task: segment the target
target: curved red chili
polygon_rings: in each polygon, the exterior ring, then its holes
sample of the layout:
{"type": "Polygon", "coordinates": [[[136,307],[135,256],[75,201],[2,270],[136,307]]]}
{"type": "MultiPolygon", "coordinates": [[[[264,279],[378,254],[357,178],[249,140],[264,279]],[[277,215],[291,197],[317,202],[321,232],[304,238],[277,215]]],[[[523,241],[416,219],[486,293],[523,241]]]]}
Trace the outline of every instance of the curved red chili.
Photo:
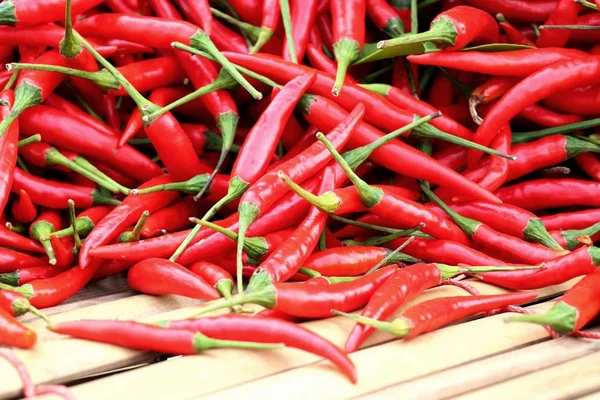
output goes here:
{"type": "Polygon", "coordinates": [[[45,263],[41,259],[7,248],[0,248],[0,273],[13,272],[19,269],[28,267],[37,266],[45,263]]]}
{"type": "Polygon", "coordinates": [[[31,222],[36,218],[38,211],[36,206],[33,202],[27,191],[22,189],[18,191],[18,199],[13,202],[11,209],[11,213],[13,217],[16,221],[20,223],[27,224],[31,222]]]}
{"type": "Polygon", "coordinates": [[[412,35],[399,37],[382,41],[377,44],[377,48],[385,48],[397,46],[405,44],[429,42],[441,43],[445,50],[452,51],[460,50],[470,44],[485,43],[494,43],[498,42],[499,36],[498,26],[495,19],[488,13],[477,8],[459,5],[441,13],[434,17],[428,31],[423,32],[412,35]]]}
{"type": "Polygon", "coordinates": [[[230,273],[221,267],[208,261],[200,261],[190,265],[189,270],[199,276],[205,281],[219,292],[221,296],[227,299],[231,298],[234,284],[233,279],[230,273]]]}
{"type": "Polygon", "coordinates": [[[556,332],[563,335],[572,333],[582,328],[595,317],[600,313],[600,296],[598,296],[598,290],[600,282],[600,269],[596,269],[577,283],[571,288],[567,290],[560,300],[556,302],[550,310],[542,314],[520,315],[511,316],[510,321],[531,322],[543,325],[547,325],[556,332]]]}
{"type": "Polygon", "coordinates": [[[546,216],[540,218],[548,230],[552,231],[564,229],[564,230],[575,229],[582,229],[591,226],[600,220],[600,209],[591,209],[586,210],[558,213],[546,216]]]}
{"type": "Polygon", "coordinates": [[[260,32],[256,41],[250,51],[251,54],[259,51],[271,38],[279,25],[281,12],[279,0],[266,0],[262,2],[262,16],[260,26],[260,32]]]}
{"type": "Polygon", "coordinates": [[[23,325],[7,312],[0,308],[0,343],[4,345],[17,347],[27,349],[34,347],[37,341],[37,336],[34,331],[31,330],[23,325]]]}
{"type": "Polygon", "coordinates": [[[544,22],[553,13],[556,7],[556,0],[536,0],[534,3],[526,0],[466,0],[468,4],[486,11],[493,15],[500,13],[510,20],[532,23],[533,22],[544,22]]]}
{"type": "Polygon", "coordinates": [[[50,278],[61,272],[60,269],[53,266],[35,266],[31,267],[21,268],[12,272],[0,274],[0,283],[4,283],[13,286],[20,286],[28,283],[34,280],[50,278]]]}
{"type": "Polygon", "coordinates": [[[37,253],[45,251],[40,245],[34,241],[15,232],[14,232],[3,226],[0,226],[0,246],[7,247],[28,252],[33,252],[37,253]]]}
{"type": "Polygon", "coordinates": [[[508,272],[496,272],[484,273],[480,275],[481,279],[492,284],[509,289],[521,290],[536,289],[563,283],[578,276],[585,275],[595,271],[600,263],[600,249],[593,247],[581,247],[561,257],[544,262],[542,269],[538,270],[508,272]]]}
{"type": "MultiPolygon", "coordinates": [[[[0,151],[3,155],[0,159],[0,215],[3,214],[5,208],[8,201],[13,181],[13,175],[16,165],[18,151],[19,129],[19,125],[17,119],[6,128],[6,134],[0,137],[0,151]]],[[[3,104],[0,108],[0,119],[6,119],[14,107],[15,96],[12,90],[4,90],[0,96],[0,100],[3,104]]]]}
{"type": "Polygon", "coordinates": [[[303,350],[328,359],[339,367],[352,382],[356,382],[356,372],[351,360],[340,350],[330,342],[299,325],[278,318],[264,317],[257,318],[251,316],[230,314],[224,316],[171,321],[163,323],[169,328],[187,330],[191,332],[201,332],[209,337],[227,340],[253,340],[263,343],[282,343],[287,346],[303,350]]]}
{"type": "MultiPolygon", "coordinates": [[[[10,25],[19,27],[24,26],[31,26],[60,20],[64,19],[64,13],[66,0],[47,0],[32,2],[24,0],[12,0],[1,3],[0,12],[0,24],[5,25],[10,25]]],[[[77,15],[82,13],[102,3],[102,0],[74,0],[72,4],[73,13],[77,15]]]]}
{"type": "Polygon", "coordinates": [[[178,264],[164,259],[154,258],[149,258],[136,264],[130,268],[128,275],[128,284],[134,290],[147,294],[158,295],[175,294],[188,297],[206,300],[218,299],[220,296],[216,289],[210,285],[200,277],[189,270],[178,264]]]}
{"type": "MultiPolygon", "coordinates": [[[[557,3],[555,8],[548,18],[544,23],[544,25],[568,25],[575,24],[577,20],[577,15],[581,6],[574,1],[566,0],[559,0],[557,3]]],[[[549,29],[540,30],[540,34],[536,41],[536,46],[543,48],[546,47],[564,47],[569,39],[571,30],[549,29]]]]}
{"type": "Polygon", "coordinates": [[[288,61],[293,60],[302,60],[304,57],[305,49],[313,26],[317,15],[318,0],[305,0],[301,5],[292,1],[291,13],[292,35],[294,43],[295,52],[294,56],[290,55],[288,41],[286,36],[283,43],[282,54],[283,59],[288,61]]]}

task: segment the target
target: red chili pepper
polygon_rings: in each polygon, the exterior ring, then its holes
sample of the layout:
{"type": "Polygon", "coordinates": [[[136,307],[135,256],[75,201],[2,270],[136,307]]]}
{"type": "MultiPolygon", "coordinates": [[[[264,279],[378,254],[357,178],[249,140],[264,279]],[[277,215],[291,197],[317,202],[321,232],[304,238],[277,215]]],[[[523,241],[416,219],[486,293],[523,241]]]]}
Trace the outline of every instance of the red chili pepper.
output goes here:
{"type": "Polygon", "coordinates": [[[600,223],[596,223],[583,229],[558,230],[550,232],[553,237],[560,245],[569,250],[573,250],[582,246],[592,246],[594,242],[600,238],[600,223]]]}
{"type": "Polygon", "coordinates": [[[468,4],[486,11],[493,15],[500,13],[510,20],[532,23],[533,22],[543,22],[553,13],[556,7],[556,0],[537,0],[533,2],[521,0],[467,0],[468,4]]]}
{"type": "Polygon", "coordinates": [[[60,239],[56,237],[51,235],[49,240],[54,252],[56,263],[53,265],[57,268],[61,269],[65,269],[73,265],[75,258],[74,252],[79,250],[75,248],[75,243],[73,238],[66,238],[60,239]]]}
{"type": "Polygon", "coordinates": [[[56,260],[54,255],[54,251],[50,242],[49,239],[50,234],[61,228],[62,221],[61,220],[61,216],[58,212],[52,211],[43,211],[40,215],[31,225],[29,229],[29,234],[31,238],[41,242],[49,259],[49,264],[56,264],[56,260]]]}
{"type": "MultiPolygon", "coordinates": [[[[591,58],[585,60],[560,62],[543,69],[524,79],[507,92],[502,98],[490,111],[477,131],[474,139],[477,143],[488,145],[497,133],[498,127],[508,124],[510,120],[526,107],[532,105],[551,94],[581,86],[600,82],[600,63],[595,59],[591,58]],[[558,75],[562,79],[555,79],[558,75]]],[[[473,165],[481,157],[481,152],[469,151],[468,164],[473,165]]]]}
{"type": "Polygon", "coordinates": [[[102,133],[63,111],[44,106],[38,106],[25,111],[19,118],[21,131],[26,134],[41,134],[43,141],[54,146],[80,154],[93,160],[97,160],[125,174],[143,182],[160,175],[162,172],[161,168],[147,157],[130,146],[126,146],[117,149],[118,137],[102,133]]]}
{"type": "Polygon", "coordinates": [[[283,44],[282,55],[283,59],[288,61],[293,60],[302,60],[304,57],[305,50],[309,40],[310,32],[315,22],[317,14],[318,0],[306,0],[301,3],[292,2],[291,13],[292,36],[294,42],[295,56],[290,55],[289,51],[288,38],[285,38],[283,44]]]}
{"type": "Polygon", "coordinates": [[[282,343],[289,347],[300,349],[328,359],[341,369],[352,382],[356,382],[356,372],[351,360],[340,350],[330,342],[299,325],[273,317],[262,317],[258,318],[250,316],[229,314],[224,316],[192,319],[164,322],[171,329],[180,329],[192,332],[201,332],[209,337],[226,340],[253,340],[263,343],[282,343]]]}
{"type": "MultiPolygon", "coordinates": [[[[552,230],[561,229],[555,226],[548,228],[544,226],[546,216],[542,220],[532,213],[521,208],[506,203],[502,204],[492,204],[481,202],[461,202],[449,204],[451,208],[461,215],[481,222],[500,232],[533,242],[540,243],[547,247],[560,250],[560,246],[549,236],[548,230],[552,230]]],[[[579,227],[585,227],[590,225],[594,222],[591,222],[579,227]]]]}
{"type": "Polygon", "coordinates": [[[542,314],[520,315],[511,316],[510,321],[526,322],[530,322],[548,326],[557,333],[565,335],[575,332],[582,328],[595,317],[600,313],[600,296],[598,296],[598,285],[600,277],[600,270],[596,269],[577,283],[565,293],[561,299],[548,311],[542,314]]]}
{"type": "Polygon", "coordinates": [[[0,343],[4,345],[17,347],[25,349],[29,349],[36,345],[37,339],[35,332],[26,327],[18,321],[7,312],[0,308],[0,343]]]}
{"type": "MultiPolygon", "coordinates": [[[[598,31],[592,30],[571,30],[569,40],[569,44],[586,43],[597,43],[599,35],[598,31]]],[[[575,24],[577,25],[594,26],[600,26],[600,19],[596,12],[592,12],[578,17],[575,24]]]]}
{"type": "Polygon", "coordinates": [[[588,274],[596,270],[600,262],[600,249],[593,247],[581,247],[561,257],[544,262],[543,268],[539,270],[521,271],[508,273],[500,272],[485,273],[480,275],[483,281],[505,288],[520,290],[536,289],[563,283],[578,276],[588,274]]]}
{"type": "MultiPolygon", "coordinates": [[[[20,27],[23,26],[31,26],[64,19],[65,0],[48,0],[32,2],[15,0],[5,2],[0,8],[0,14],[3,16],[0,19],[0,24],[20,27]]],[[[80,14],[102,3],[102,0],[74,0],[72,4],[73,14],[80,14]]]]}
{"type": "Polygon", "coordinates": [[[36,206],[33,202],[26,190],[20,189],[18,195],[19,193],[19,198],[13,202],[11,209],[12,215],[16,221],[20,223],[27,224],[31,222],[36,218],[38,210],[36,206]]]}
{"type": "Polygon", "coordinates": [[[200,277],[211,286],[216,289],[221,296],[227,299],[232,297],[233,284],[233,279],[230,273],[218,265],[205,261],[200,261],[193,264],[189,268],[189,270],[200,277]]]}
{"type": "Polygon", "coordinates": [[[12,187],[12,191],[17,193],[21,190],[25,190],[30,195],[33,202],[38,205],[50,208],[61,209],[68,209],[67,200],[73,199],[79,207],[90,207],[91,205],[106,204],[116,205],[120,202],[112,197],[108,197],[94,189],[61,182],[47,180],[42,178],[31,175],[16,167],[14,174],[14,181],[12,187]]]}
{"type": "MultiPolygon", "coordinates": [[[[361,317],[378,320],[384,320],[391,316],[396,310],[426,290],[438,285],[444,281],[460,274],[478,273],[493,269],[495,267],[482,267],[464,268],[443,264],[415,264],[395,272],[373,295],[361,313],[361,317]]],[[[346,342],[345,349],[348,353],[356,351],[360,346],[374,331],[373,327],[358,323],[351,332],[346,342]]]]}
{"type": "Polygon", "coordinates": [[[176,0],[177,4],[182,8],[189,19],[193,21],[197,21],[201,22],[200,26],[201,26],[205,33],[210,36],[212,35],[212,27],[213,19],[208,0],[193,1],[187,0],[176,0]],[[193,13],[193,17],[186,12],[188,9],[190,14],[193,13]]]}
{"type": "Polygon", "coordinates": [[[167,0],[149,0],[149,2],[156,15],[162,18],[173,20],[181,20],[182,18],[181,14],[177,10],[171,2],[167,0]]]}
{"type": "Polygon", "coordinates": [[[555,112],[540,105],[534,104],[523,109],[519,114],[519,116],[537,124],[542,126],[553,127],[565,125],[583,121],[581,117],[577,115],[562,114],[555,112]]]}
{"type": "Polygon", "coordinates": [[[19,234],[14,232],[3,226],[0,226],[0,246],[9,247],[19,250],[30,252],[44,252],[43,248],[36,242],[19,234]]]}
{"type": "MultiPolygon", "coordinates": [[[[556,4],[556,6],[552,13],[544,23],[544,25],[568,25],[575,24],[577,19],[577,15],[581,6],[574,1],[566,0],[559,0],[556,4]]],[[[536,41],[536,46],[541,47],[561,47],[565,46],[569,39],[571,31],[569,30],[555,29],[545,29],[540,31],[540,35],[536,41]]]]}
{"type": "Polygon", "coordinates": [[[474,89],[471,93],[469,100],[469,108],[472,118],[477,124],[481,124],[482,120],[477,113],[477,106],[487,104],[501,97],[516,84],[519,82],[519,79],[511,77],[499,76],[492,76],[483,84],[474,89]]]}
{"type": "MultiPolygon", "coordinates": [[[[264,175],[243,194],[238,209],[240,218],[238,246],[238,264],[242,252],[246,231],[250,225],[269,209],[288,189],[287,185],[278,176],[279,172],[283,172],[293,180],[301,182],[311,176],[326,165],[329,161],[331,156],[321,143],[315,143],[295,158],[280,165],[278,172],[270,171],[264,175]],[[297,159],[306,160],[301,163],[297,163],[297,159]]],[[[328,134],[334,147],[340,148],[350,139],[350,135],[364,114],[364,107],[359,104],[343,121],[328,134]]],[[[241,287],[241,272],[238,267],[238,291],[241,287]]]]}
{"type": "Polygon", "coordinates": [[[496,14],[496,18],[500,27],[501,27],[504,33],[507,37],[509,43],[514,44],[518,44],[527,46],[536,47],[535,44],[516,28],[507,21],[502,14],[496,14]]]}
{"type": "Polygon", "coordinates": [[[234,297],[230,300],[219,301],[203,309],[202,314],[213,310],[245,303],[254,303],[295,316],[312,319],[330,317],[332,309],[340,309],[346,311],[353,311],[363,306],[377,289],[397,270],[397,266],[388,266],[349,282],[345,282],[332,285],[314,285],[303,283],[293,283],[287,282],[268,285],[257,291],[249,292],[234,297]]]}
{"type": "Polygon", "coordinates": [[[501,233],[478,221],[464,217],[457,213],[445,204],[426,187],[422,185],[422,189],[426,195],[447,213],[452,219],[471,239],[485,248],[501,256],[500,258],[519,263],[536,264],[563,255],[569,251],[552,249],[536,244],[530,243],[509,235],[501,233]]]}
{"type": "Polygon", "coordinates": [[[107,135],[116,136],[117,133],[112,128],[90,115],[74,104],[53,92],[44,102],[44,104],[55,109],[61,110],[67,113],[83,122],[107,135]]]}
{"type": "MultiPolygon", "coordinates": [[[[383,84],[368,84],[359,86],[374,92],[386,98],[391,103],[399,108],[413,112],[421,116],[429,115],[438,111],[436,108],[395,87],[383,84]]],[[[467,128],[461,125],[452,119],[443,115],[431,121],[431,125],[436,127],[455,136],[470,140],[474,134],[467,128]]]]}
{"type": "Polygon", "coordinates": [[[279,0],[266,0],[262,2],[262,15],[260,25],[260,32],[254,45],[251,49],[249,53],[256,53],[270,40],[277,29],[280,21],[280,16],[281,12],[279,0]]]}
{"type": "MultiPolygon", "coordinates": [[[[426,262],[450,263],[453,265],[458,265],[462,264],[474,266],[483,265],[507,265],[507,263],[498,259],[478,251],[470,247],[456,242],[444,240],[431,240],[417,237],[403,248],[403,252],[426,262]]],[[[408,240],[405,238],[399,238],[385,244],[392,248],[396,248],[403,244],[408,240]]]]}
{"type": "Polygon", "coordinates": [[[315,74],[303,75],[289,82],[268,106],[247,136],[232,169],[227,195],[213,206],[202,219],[209,219],[223,205],[239,197],[264,175],[270,163],[272,154],[275,149],[289,118],[298,102],[308,87],[315,79],[315,74]]]}
{"type": "Polygon", "coordinates": [[[198,332],[190,332],[183,330],[169,329],[153,325],[131,321],[91,320],[61,322],[50,327],[54,332],[78,338],[104,343],[108,343],[132,349],[170,354],[189,355],[199,353],[210,348],[234,348],[265,349],[272,348],[274,346],[250,342],[241,342],[212,339],[198,332]]]}
{"type": "Polygon", "coordinates": [[[48,318],[37,309],[31,305],[27,299],[22,295],[14,291],[8,290],[0,290],[0,311],[4,311],[13,317],[17,317],[30,312],[48,322],[48,318]]]}
{"type": "Polygon", "coordinates": [[[249,23],[256,26],[260,26],[262,18],[263,6],[262,8],[260,0],[227,0],[227,2],[240,17],[240,19],[249,23]]]}
{"type": "MultiPolygon", "coordinates": [[[[306,54],[308,59],[312,67],[320,71],[328,73],[332,76],[336,76],[337,67],[334,61],[324,54],[321,49],[318,48],[312,44],[307,44],[306,54]]],[[[358,82],[350,75],[348,73],[345,77],[345,81],[351,82],[355,84],[358,82]]]]}
{"type": "Polygon", "coordinates": [[[39,266],[40,264],[44,264],[44,262],[38,258],[11,249],[5,248],[0,248],[0,273],[13,272],[21,268],[25,268],[35,266],[39,266]]]}
{"type": "Polygon", "coordinates": [[[579,211],[559,213],[541,217],[541,221],[546,225],[547,229],[551,231],[557,230],[582,229],[591,226],[600,220],[600,209],[591,209],[579,211]]]}
{"type": "MultiPolygon", "coordinates": [[[[317,208],[313,206],[306,217],[296,229],[267,259],[262,262],[255,272],[249,283],[248,290],[253,290],[262,286],[289,280],[302,266],[305,261],[318,243],[321,233],[325,227],[327,215],[317,208]]],[[[335,188],[335,174],[333,168],[325,168],[318,194],[323,194],[335,188]]]]}
{"type": "Polygon", "coordinates": [[[333,24],[332,28],[334,41],[333,46],[334,55],[338,65],[335,82],[331,90],[334,96],[338,96],[342,89],[348,68],[360,55],[364,46],[365,40],[365,19],[367,8],[366,0],[330,0],[330,8],[333,24]]]}
{"type": "Polygon", "coordinates": [[[405,33],[405,26],[403,21],[399,17],[395,9],[385,0],[366,0],[366,10],[370,19],[379,29],[383,31],[389,36],[393,38],[401,36],[405,33]]]}
{"type": "Polygon", "coordinates": [[[128,284],[134,290],[147,294],[158,295],[175,294],[188,297],[206,300],[216,299],[220,297],[218,291],[197,275],[178,264],[167,260],[155,258],[150,258],[136,264],[130,268],[128,275],[128,284]]]}
{"type": "Polygon", "coordinates": [[[199,208],[198,203],[191,196],[186,198],[161,209],[149,216],[140,234],[146,238],[157,236],[162,233],[173,232],[186,228],[192,224],[188,219],[198,214],[199,208]]]}
{"type": "MultiPolygon", "coordinates": [[[[3,213],[9,197],[13,180],[13,175],[16,165],[18,151],[19,129],[18,121],[16,120],[6,127],[6,134],[0,137],[0,151],[3,155],[0,159],[0,215],[3,213]]],[[[7,119],[14,106],[14,94],[12,90],[4,90],[0,96],[0,102],[5,103],[0,108],[0,119],[7,119]]]]}
{"type": "MultiPolygon", "coordinates": [[[[493,191],[500,187],[509,179],[510,169],[510,165],[509,160],[503,157],[495,156],[489,156],[489,167],[486,173],[478,183],[482,187],[488,190],[493,191]]],[[[505,126],[494,139],[491,144],[492,148],[505,154],[513,152],[511,146],[511,131],[509,126],[505,126]]]]}
{"type": "Polygon", "coordinates": [[[593,116],[597,115],[597,108],[600,103],[599,99],[600,93],[600,85],[594,85],[592,86],[585,86],[566,91],[562,91],[559,93],[553,94],[544,99],[543,102],[547,106],[562,112],[572,113],[578,115],[588,115],[593,116]]]}
{"type": "Polygon", "coordinates": [[[435,52],[419,55],[411,55],[407,57],[410,62],[422,65],[430,65],[492,75],[522,77],[526,77],[553,64],[563,61],[589,59],[589,54],[573,49],[549,48],[542,49],[531,49],[503,52],[486,53],[482,52],[435,52]]]}
{"type": "MultiPolygon", "coordinates": [[[[16,88],[14,94],[15,98],[13,106],[10,112],[5,116],[0,124],[0,137],[4,134],[16,118],[24,111],[28,108],[38,105],[51,94],[54,89],[62,82],[64,75],[53,72],[31,70],[20,73],[16,83],[16,88]]],[[[54,51],[50,51],[43,54],[35,60],[35,64],[48,64],[58,66],[65,66],[65,62],[58,52],[54,51]]],[[[8,2],[5,4],[12,4],[8,2]]]]}
{"type": "MultiPolygon", "coordinates": [[[[345,247],[330,248],[326,250],[314,253],[301,264],[307,268],[316,271],[325,276],[356,276],[364,274],[391,254],[391,250],[385,248],[373,246],[351,246],[345,247]]],[[[407,258],[402,253],[395,253],[398,255],[389,259],[388,264],[394,264],[407,258]]]]}
{"type": "Polygon", "coordinates": [[[488,13],[480,9],[467,6],[456,6],[437,15],[432,21],[429,30],[421,33],[380,41],[376,47],[380,49],[414,43],[434,42],[439,44],[449,51],[454,51],[459,50],[472,43],[494,43],[498,42],[499,36],[498,26],[494,18],[488,13]]]}
{"type": "MultiPolygon", "coordinates": [[[[167,205],[177,198],[177,192],[164,191],[145,195],[129,195],[119,206],[114,209],[99,222],[90,233],[84,243],[79,256],[79,261],[82,268],[85,269],[91,264],[90,250],[99,246],[107,244],[118,236],[120,232],[135,223],[146,209],[151,213],[160,209],[167,205]]],[[[163,175],[147,182],[140,188],[171,182],[171,178],[167,175],[163,175]]]]}
{"type": "Polygon", "coordinates": [[[600,183],[574,179],[539,179],[537,180],[532,180],[501,188],[496,193],[504,202],[531,211],[548,208],[556,208],[567,207],[575,205],[590,206],[600,206],[598,195],[600,188],[600,183]],[[555,195],[560,192],[560,196],[555,195]]]}
{"type": "MultiPolygon", "coordinates": [[[[26,284],[34,280],[50,278],[61,272],[58,268],[51,266],[32,266],[34,267],[29,267],[18,269],[12,272],[0,274],[0,283],[4,283],[13,286],[18,286],[26,284]]],[[[1,295],[5,291],[0,291],[1,295]]]]}
{"type": "Polygon", "coordinates": [[[425,301],[409,308],[399,317],[389,322],[384,322],[354,314],[343,313],[336,311],[335,314],[344,316],[355,321],[392,334],[397,337],[405,339],[411,339],[421,334],[433,331],[450,323],[459,321],[469,316],[527,302],[537,297],[537,293],[510,293],[506,294],[481,296],[467,296],[443,297],[425,301]]]}

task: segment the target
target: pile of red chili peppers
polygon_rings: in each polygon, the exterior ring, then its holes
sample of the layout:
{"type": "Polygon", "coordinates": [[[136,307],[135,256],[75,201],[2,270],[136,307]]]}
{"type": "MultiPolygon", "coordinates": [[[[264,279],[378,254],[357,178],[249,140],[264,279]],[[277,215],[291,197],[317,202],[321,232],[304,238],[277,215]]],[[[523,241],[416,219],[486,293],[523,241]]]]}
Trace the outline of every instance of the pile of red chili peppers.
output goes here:
{"type": "Polygon", "coordinates": [[[46,319],[41,310],[67,301],[92,281],[123,273],[133,290],[152,295],[178,295],[212,302],[200,312],[230,308],[228,315],[148,324],[123,320],[47,322],[56,333],[148,351],[184,355],[219,347],[266,349],[286,345],[328,358],[354,383],[358,377],[348,353],[356,351],[376,328],[406,340],[479,313],[515,312],[507,319],[541,324],[554,334],[595,336],[581,331],[600,311],[600,249],[593,245],[600,237],[600,119],[600,1],[548,0],[301,0],[2,0],[0,8],[0,58],[8,69],[0,75],[0,231],[0,345],[34,348],[37,334],[16,319],[28,311],[46,319]],[[356,321],[343,350],[302,326],[298,322],[341,315],[356,321]],[[537,298],[533,290],[559,284],[583,276],[546,314],[532,314],[517,306],[537,298]],[[427,289],[447,283],[465,289],[464,296],[437,298],[397,311],[427,289]],[[481,295],[464,280],[471,276],[508,290],[504,295],[481,295]],[[255,315],[246,314],[244,303],[266,307],[255,315]]]}

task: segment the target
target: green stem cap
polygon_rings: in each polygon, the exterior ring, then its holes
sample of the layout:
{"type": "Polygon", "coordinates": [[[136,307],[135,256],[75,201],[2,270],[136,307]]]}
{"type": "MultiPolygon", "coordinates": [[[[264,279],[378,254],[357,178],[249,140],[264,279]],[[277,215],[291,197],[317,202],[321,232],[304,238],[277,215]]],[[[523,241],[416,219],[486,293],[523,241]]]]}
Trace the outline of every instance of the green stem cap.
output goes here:
{"type": "Polygon", "coordinates": [[[406,336],[410,333],[410,323],[406,320],[401,318],[395,319],[390,322],[385,322],[355,314],[347,313],[335,310],[332,310],[333,315],[342,316],[363,325],[369,326],[382,331],[387,332],[399,338],[402,338],[406,336]]]}
{"type": "Polygon", "coordinates": [[[557,333],[565,335],[574,332],[576,329],[578,315],[578,311],[573,307],[561,301],[559,301],[547,312],[543,314],[518,314],[507,318],[507,322],[529,322],[548,326],[557,333]]]}

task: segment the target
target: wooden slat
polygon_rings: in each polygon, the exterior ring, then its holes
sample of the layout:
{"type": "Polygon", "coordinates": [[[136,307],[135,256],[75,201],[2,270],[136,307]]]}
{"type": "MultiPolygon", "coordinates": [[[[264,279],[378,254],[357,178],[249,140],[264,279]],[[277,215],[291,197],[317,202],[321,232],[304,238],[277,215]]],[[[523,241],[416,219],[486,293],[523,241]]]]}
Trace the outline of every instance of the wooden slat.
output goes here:
{"type": "Polygon", "coordinates": [[[577,398],[577,400],[600,400],[600,391],[593,393],[580,397],[577,398]]]}
{"type": "Polygon", "coordinates": [[[495,384],[539,370],[554,366],[592,353],[600,350],[597,344],[590,341],[568,337],[564,337],[551,341],[547,341],[497,355],[497,356],[476,360],[458,367],[454,367],[440,372],[389,387],[371,394],[365,399],[375,399],[384,397],[395,398],[418,398],[422,400],[445,398],[469,392],[495,384]]]}
{"type": "MultiPolygon", "coordinates": [[[[17,351],[18,356],[24,361],[35,383],[67,382],[93,374],[133,365],[150,360],[154,355],[123,349],[118,347],[60,337],[43,329],[42,321],[35,321],[28,324],[40,333],[40,344],[32,351],[17,351]]],[[[154,320],[184,318],[196,312],[198,307],[184,308],[197,302],[173,296],[161,297],[153,297],[140,295],[133,297],[62,313],[52,317],[57,321],[87,318],[92,319],[139,319],[154,320]]],[[[211,352],[210,360],[221,360],[224,376],[229,375],[225,372],[242,359],[253,359],[253,365],[260,365],[262,368],[250,368],[246,374],[240,374],[238,383],[316,362],[319,358],[291,349],[284,349],[285,355],[275,356],[276,352],[258,353],[227,351],[211,352]]],[[[340,317],[307,323],[308,328],[342,346],[353,323],[340,317]]],[[[433,297],[465,294],[461,290],[451,287],[439,287],[431,290],[421,296],[417,301],[433,297]]],[[[194,370],[203,371],[219,370],[215,365],[205,364],[209,358],[204,356],[186,358],[185,361],[170,361],[169,363],[182,363],[198,364],[194,370]]],[[[0,398],[17,395],[20,389],[20,383],[14,377],[0,387],[0,398]]],[[[204,387],[216,390],[226,388],[228,383],[222,377],[208,380],[204,387]]],[[[566,284],[540,290],[541,295],[546,296],[562,292],[575,282],[571,281],[566,284]]],[[[472,283],[484,293],[502,293],[502,289],[479,282],[472,283]]],[[[364,345],[369,346],[391,340],[389,336],[382,334],[376,334],[364,345]]],[[[0,361],[0,376],[11,376],[11,368],[6,362],[0,361]]],[[[143,368],[144,373],[165,367],[161,363],[143,368]]],[[[103,379],[112,379],[127,374],[133,374],[138,371],[132,371],[103,379]]],[[[107,386],[111,388],[119,386],[110,381],[107,386]]],[[[163,382],[158,376],[150,382],[163,382]]],[[[129,387],[139,390],[135,385],[129,387]]],[[[135,391],[131,396],[135,397],[135,391]]]]}
{"type": "Polygon", "coordinates": [[[515,399],[539,400],[570,399],[600,390],[600,352],[593,353],[561,364],[532,373],[495,385],[453,398],[457,400],[494,399],[498,398],[515,399]]]}
{"type": "MultiPolygon", "coordinates": [[[[296,371],[309,371],[308,381],[304,376],[297,384],[305,387],[307,382],[311,382],[311,389],[313,380],[325,380],[327,385],[334,383],[333,387],[343,387],[344,396],[353,395],[355,388],[363,388],[365,393],[374,389],[371,385],[380,381],[385,385],[396,382],[396,366],[389,366],[398,360],[389,357],[388,351],[414,347],[413,351],[417,358],[421,352],[435,358],[439,357],[439,350],[428,351],[429,344],[414,345],[431,341],[441,347],[449,345],[449,336],[434,334],[403,344],[397,341],[392,344],[376,346],[352,355],[359,370],[360,386],[352,386],[327,362],[320,362],[318,357],[292,349],[285,349],[268,352],[253,352],[228,349],[151,365],[143,368],[104,378],[73,387],[74,394],[83,398],[108,398],[116,394],[123,397],[180,398],[189,398],[226,389],[237,384],[250,383],[238,387],[253,387],[252,382],[264,382],[269,387],[272,379],[290,374],[294,375],[296,371]],[[383,364],[388,366],[387,370],[372,365],[380,356],[383,364]],[[387,374],[387,379],[381,380],[379,373],[387,374]],[[190,376],[189,371],[198,371],[198,375],[190,376]]],[[[505,337],[497,342],[500,349],[510,348],[545,338],[545,332],[527,325],[506,327],[499,316],[483,320],[491,321],[470,329],[471,335],[483,340],[479,333],[494,335],[499,331],[506,332],[505,337]]],[[[354,323],[340,317],[303,324],[308,328],[327,338],[341,347],[354,323]]],[[[465,294],[458,289],[453,287],[439,287],[424,293],[416,302],[435,297],[465,294]]],[[[371,346],[392,340],[389,335],[377,333],[365,345],[371,346]]],[[[475,281],[476,286],[484,293],[500,293],[501,289],[475,281]]],[[[456,329],[471,323],[449,328],[454,332],[453,339],[455,343],[461,331],[456,329]]],[[[450,355],[444,359],[450,362],[457,357],[450,355]]],[[[317,392],[313,393],[328,398],[330,393],[324,394],[317,392]]],[[[554,288],[555,293],[568,287],[554,288]]],[[[481,351],[486,347],[481,343],[481,351]]],[[[501,351],[494,347],[493,352],[501,351]]],[[[537,307],[550,307],[546,305],[537,307]]]]}

